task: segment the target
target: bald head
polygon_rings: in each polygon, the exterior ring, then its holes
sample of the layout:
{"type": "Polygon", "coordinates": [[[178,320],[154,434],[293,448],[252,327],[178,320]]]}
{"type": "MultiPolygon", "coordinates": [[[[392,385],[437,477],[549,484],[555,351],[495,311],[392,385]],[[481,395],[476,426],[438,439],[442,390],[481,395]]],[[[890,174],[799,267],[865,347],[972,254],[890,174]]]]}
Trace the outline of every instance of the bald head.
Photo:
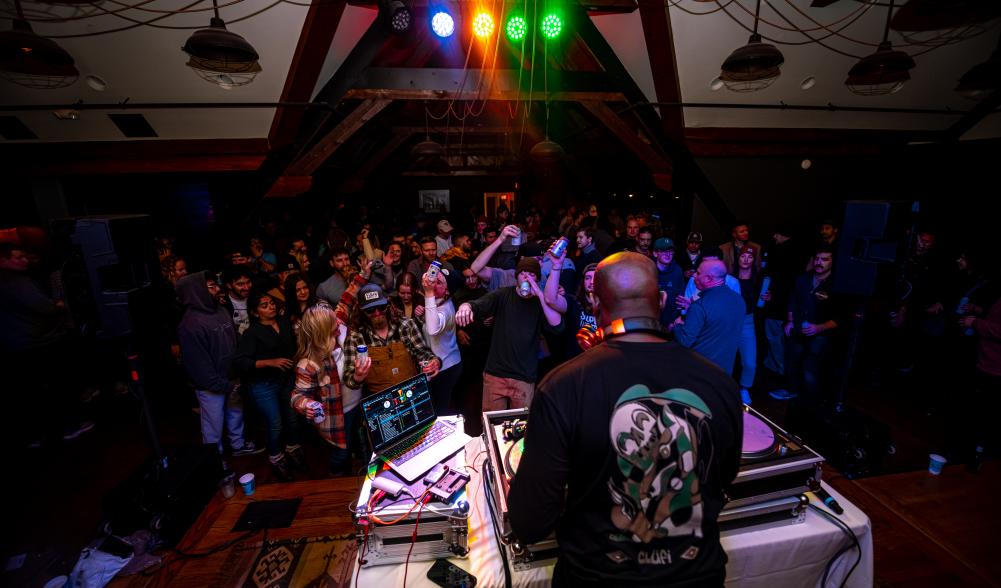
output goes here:
{"type": "Polygon", "coordinates": [[[716,259],[706,259],[698,267],[695,277],[698,289],[703,290],[718,286],[724,283],[727,272],[726,267],[723,261],[716,259]]]}
{"type": "Polygon", "coordinates": [[[659,317],[659,294],[656,271],[656,267],[652,260],[638,253],[630,252],[620,252],[606,258],[598,264],[594,279],[594,293],[598,300],[598,309],[601,316],[601,323],[606,324],[617,318],[636,317],[644,317],[655,318],[659,317]]]}

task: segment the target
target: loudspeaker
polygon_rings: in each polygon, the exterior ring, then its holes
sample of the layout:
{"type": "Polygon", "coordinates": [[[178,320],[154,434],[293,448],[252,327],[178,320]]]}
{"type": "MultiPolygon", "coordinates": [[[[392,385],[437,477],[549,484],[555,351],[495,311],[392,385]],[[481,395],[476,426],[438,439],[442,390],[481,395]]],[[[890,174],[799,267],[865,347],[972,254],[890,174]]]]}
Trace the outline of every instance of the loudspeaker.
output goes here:
{"type": "Polygon", "coordinates": [[[120,215],[116,216],[64,219],[53,221],[53,232],[68,237],[85,269],[92,299],[92,306],[98,320],[98,336],[107,339],[119,337],[139,332],[143,320],[156,315],[151,306],[146,306],[154,279],[158,274],[151,219],[148,215],[120,215]]]}
{"type": "Polygon", "coordinates": [[[837,470],[850,479],[882,473],[882,463],[885,456],[896,452],[888,427],[884,424],[845,405],[840,412],[827,405],[811,406],[793,401],[786,416],[785,426],[788,431],[803,439],[806,444],[819,453],[837,470]]]}
{"type": "Polygon", "coordinates": [[[222,460],[214,445],[202,445],[197,447],[171,450],[165,459],[167,468],[154,457],[103,498],[104,530],[120,536],[125,536],[144,528],[157,533],[168,545],[176,544],[205,508],[216,491],[223,474],[222,460]]]}
{"type": "Polygon", "coordinates": [[[846,201],[843,222],[838,234],[839,244],[833,272],[833,289],[834,293],[863,297],[872,297],[882,284],[884,277],[891,273],[887,271],[906,251],[908,230],[911,225],[911,204],[902,202],[872,201],[846,201]]]}

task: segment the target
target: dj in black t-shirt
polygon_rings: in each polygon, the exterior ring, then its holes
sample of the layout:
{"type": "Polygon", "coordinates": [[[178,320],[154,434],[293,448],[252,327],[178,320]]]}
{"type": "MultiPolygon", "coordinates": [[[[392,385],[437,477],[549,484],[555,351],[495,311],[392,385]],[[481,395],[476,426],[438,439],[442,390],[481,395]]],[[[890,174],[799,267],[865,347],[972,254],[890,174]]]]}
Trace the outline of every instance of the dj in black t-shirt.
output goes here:
{"type": "MultiPolygon", "coordinates": [[[[524,543],[538,542],[555,529],[560,551],[553,586],[625,585],[654,586],[694,586],[723,585],[726,557],[721,547],[716,519],[724,504],[723,490],[738,474],[742,421],[735,381],[696,353],[641,331],[619,336],[558,367],[541,382],[531,407],[523,455],[508,496],[510,521],[517,538],[524,543]]],[[[620,253],[601,263],[595,279],[600,324],[609,325],[614,318],[646,317],[657,321],[659,313],[656,274],[651,261],[633,253],[620,253]]]]}

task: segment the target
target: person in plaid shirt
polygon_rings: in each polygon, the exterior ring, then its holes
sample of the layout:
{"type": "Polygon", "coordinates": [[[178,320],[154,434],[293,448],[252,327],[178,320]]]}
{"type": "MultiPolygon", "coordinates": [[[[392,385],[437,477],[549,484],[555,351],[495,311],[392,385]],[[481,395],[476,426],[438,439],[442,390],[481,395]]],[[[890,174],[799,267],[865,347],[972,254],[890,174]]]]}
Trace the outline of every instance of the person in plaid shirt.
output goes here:
{"type": "Polygon", "coordinates": [[[357,326],[351,330],[345,349],[345,361],[344,380],[349,387],[358,388],[364,385],[369,393],[380,391],[423,372],[430,378],[435,376],[441,368],[441,361],[425,342],[418,327],[411,319],[394,317],[388,310],[388,301],[381,287],[369,283],[358,291],[357,299],[361,312],[357,318],[357,326]],[[367,345],[368,357],[362,358],[358,355],[358,345],[367,345]]]}
{"type": "Polygon", "coordinates": [[[291,397],[291,406],[312,421],[320,434],[333,447],[329,470],[335,475],[350,474],[350,459],[346,433],[351,423],[345,421],[357,415],[357,407],[346,417],[343,407],[342,387],[337,368],[335,354],[337,345],[338,321],[332,308],[324,303],[309,308],[304,312],[299,329],[295,384],[291,397]],[[312,405],[313,400],[321,403],[323,418],[318,422],[314,419],[321,413],[312,405]]]}

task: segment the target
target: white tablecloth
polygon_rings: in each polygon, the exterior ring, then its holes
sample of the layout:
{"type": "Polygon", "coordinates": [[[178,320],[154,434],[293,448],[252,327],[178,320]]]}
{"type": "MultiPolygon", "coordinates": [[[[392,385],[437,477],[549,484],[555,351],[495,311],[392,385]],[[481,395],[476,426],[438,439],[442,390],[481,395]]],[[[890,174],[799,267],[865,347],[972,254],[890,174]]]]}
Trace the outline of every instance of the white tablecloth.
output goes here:
{"type": "MultiPolygon", "coordinates": [[[[851,542],[841,529],[818,513],[808,508],[805,523],[752,527],[724,532],[721,538],[722,545],[728,555],[727,586],[774,588],[819,586],[826,565],[832,556],[851,542]]],[[[468,491],[471,508],[469,523],[469,555],[465,558],[450,558],[451,562],[475,575],[478,588],[504,588],[505,573],[484,492],[482,468],[486,458],[480,438],[475,438],[467,445],[466,454],[475,469],[470,471],[471,479],[468,491]]],[[[872,538],[870,521],[864,513],[824,483],[824,487],[844,507],[845,513],[837,517],[852,529],[859,541],[862,558],[846,586],[857,588],[873,586],[872,538]]],[[[404,585],[404,565],[386,565],[361,569],[357,586],[369,588],[404,585]]],[[[549,586],[552,575],[552,565],[512,574],[512,586],[519,587],[549,586]]],[[[858,556],[858,550],[851,549],[840,557],[832,567],[827,586],[838,586],[858,556]]],[[[437,586],[425,577],[433,562],[410,562],[406,585],[416,587],[432,587],[437,586]]]]}

